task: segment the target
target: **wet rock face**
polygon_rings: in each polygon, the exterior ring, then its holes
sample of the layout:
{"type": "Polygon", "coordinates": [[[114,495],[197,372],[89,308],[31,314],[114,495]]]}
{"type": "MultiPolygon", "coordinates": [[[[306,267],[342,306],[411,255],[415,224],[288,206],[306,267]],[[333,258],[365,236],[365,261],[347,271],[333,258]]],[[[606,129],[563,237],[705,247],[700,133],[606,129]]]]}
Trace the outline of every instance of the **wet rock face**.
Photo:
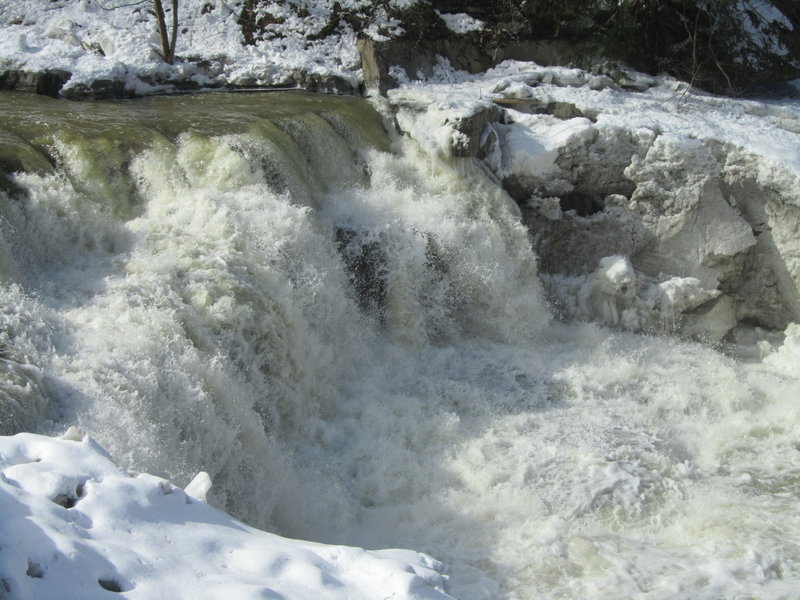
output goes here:
{"type": "Polygon", "coordinates": [[[428,39],[403,38],[380,41],[362,39],[358,41],[358,49],[361,56],[365,86],[384,96],[388,90],[398,87],[398,81],[392,74],[393,70],[400,68],[410,80],[416,80],[431,76],[437,63],[443,59],[447,60],[453,68],[471,73],[482,72],[506,60],[532,61],[544,65],[562,65],[568,62],[569,45],[563,41],[503,40],[481,40],[479,34],[457,35],[446,30],[440,31],[428,39]]]}
{"type": "Polygon", "coordinates": [[[385,318],[387,289],[386,290],[387,259],[379,237],[375,238],[369,236],[368,232],[360,232],[346,228],[339,228],[336,232],[337,246],[346,266],[358,305],[365,314],[372,316],[383,322],[385,318]]]}
{"type": "Polygon", "coordinates": [[[395,39],[379,42],[369,39],[358,40],[358,49],[361,55],[365,86],[369,89],[376,89],[382,96],[390,89],[397,87],[398,83],[391,73],[392,68],[401,68],[411,80],[431,76],[438,57],[448,58],[454,68],[472,73],[484,71],[492,65],[490,58],[468,38],[451,37],[446,36],[422,42],[411,39],[395,39]]]}
{"type": "Polygon", "coordinates": [[[133,96],[132,92],[126,90],[125,82],[120,80],[110,79],[98,79],[88,83],[77,84],[66,88],[60,91],[60,96],[72,100],[102,100],[109,99],[128,98],[133,96]]]}
{"type": "Polygon", "coordinates": [[[73,75],[67,71],[61,70],[49,70],[38,72],[32,72],[12,69],[0,72],[0,90],[13,90],[31,92],[56,98],[64,85],[73,75]]]}

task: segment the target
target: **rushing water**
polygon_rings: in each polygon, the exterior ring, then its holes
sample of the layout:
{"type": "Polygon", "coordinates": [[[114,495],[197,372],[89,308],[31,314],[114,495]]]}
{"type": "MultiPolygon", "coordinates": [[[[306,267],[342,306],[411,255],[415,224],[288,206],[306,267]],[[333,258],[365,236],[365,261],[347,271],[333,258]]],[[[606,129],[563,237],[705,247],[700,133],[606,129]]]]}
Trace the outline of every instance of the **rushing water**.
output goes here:
{"type": "Polygon", "coordinates": [[[0,95],[0,167],[20,173],[0,179],[0,433],[27,429],[57,434],[74,424],[89,432],[123,464],[186,483],[200,469],[214,478],[213,502],[252,524],[290,536],[370,547],[408,547],[428,552],[450,565],[450,593],[462,600],[572,598],[722,599],[800,598],[800,382],[766,364],[743,364],[700,344],[554,322],[543,298],[527,236],[508,198],[467,164],[433,162],[405,140],[389,140],[379,116],[363,101],[289,94],[157,98],[133,102],[72,104],[13,94],[0,95]]]}

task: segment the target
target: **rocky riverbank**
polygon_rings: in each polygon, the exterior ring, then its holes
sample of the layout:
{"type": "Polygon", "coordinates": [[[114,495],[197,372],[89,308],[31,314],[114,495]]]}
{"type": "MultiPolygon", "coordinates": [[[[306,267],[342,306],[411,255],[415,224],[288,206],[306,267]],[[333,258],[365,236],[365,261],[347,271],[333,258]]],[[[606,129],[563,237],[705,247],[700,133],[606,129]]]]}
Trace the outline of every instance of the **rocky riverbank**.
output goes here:
{"type": "Polygon", "coordinates": [[[400,67],[410,79],[430,77],[439,58],[445,58],[454,69],[478,74],[507,60],[531,61],[546,66],[569,64],[587,69],[600,63],[629,64],[638,70],[669,73],[698,85],[733,93],[760,91],[800,75],[797,42],[790,32],[799,25],[797,10],[772,1],[754,11],[711,14],[711,8],[665,5],[659,8],[660,35],[672,39],[671,49],[641,46],[634,37],[645,34],[651,8],[636,8],[624,2],[614,9],[590,2],[574,14],[570,1],[558,8],[546,8],[535,2],[468,2],[464,0],[389,0],[371,3],[352,0],[305,2],[182,0],[179,5],[177,40],[172,65],[164,61],[154,16],[147,3],[127,3],[120,0],[56,0],[47,4],[27,0],[5,4],[0,23],[4,33],[0,48],[0,89],[13,89],[72,99],[105,99],[212,89],[302,88],[310,91],[357,94],[372,86],[382,94],[398,84],[391,71],[400,67]],[[703,18],[729,19],[703,49],[695,47],[706,33],[703,18]],[[698,11],[694,30],[685,41],[672,29],[684,27],[690,9],[698,11]],[[715,58],[711,69],[705,64],[709,53],[715,58]],[[692,60],[687,66],[686,51],[691,50],[692,60]]]}

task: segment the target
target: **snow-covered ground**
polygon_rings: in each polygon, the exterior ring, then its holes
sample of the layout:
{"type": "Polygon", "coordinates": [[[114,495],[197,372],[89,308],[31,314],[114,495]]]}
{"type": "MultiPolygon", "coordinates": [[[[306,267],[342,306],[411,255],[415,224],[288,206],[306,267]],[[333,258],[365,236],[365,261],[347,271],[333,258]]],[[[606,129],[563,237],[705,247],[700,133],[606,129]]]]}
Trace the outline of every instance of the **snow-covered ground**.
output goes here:
{"type": "Polygon", "coordinates": [[[202,472],[184,491],[162,478],[121,470],[97,443],[72,429],[61,440],[27,433],[0,439],[0,597],[19,600],[108,598],[108,592],[124,592],[125,598],[149,600],[157,598],[214,599],[267,599],[372,600],[378,598],[445,600],[443,565],[423,554],[400,550],[374,551],[291,540],[256,530],[205,504],[208,479],[202,472]]]}
{"type": "MultiPolygon", "coordinates": [[[[200,86],[263,86],[286,85],[297,70],[313,75],[337,76],[357,87],[360,77],[360,60],[356,47],[356,35],[346,22],[335,27],[335,34],[308,40],[332,22],[335,4],[344,10],[357,10],[368,3],[354,0],[279,3],[269,6],[270,16],[277,24],[267,27],[266,34],[249,46],[245,44],[239,20],[243,2],[229,1],[180,0],[179,7],[180,32],[177,39],[175,66],[165,64],[159,54],[161,46],[150,2],[129,2],[125,0],[92,0],[45,2],[34,0],[1,0],[0,5],[0,70],[21,69],[26,71],[65,70],[72,74],[66,89],[106,79],[124,82],[128,90],[137,94],[156,93],[171,88],[163,81],[189,80],[200,86]]],[[[366,31],[377,38],[397,30],[398,25],[381,9],[374,13],[366,31]]],[[[387,5],[397,7],[413,4],[417,0],[394,0],[387,5]]]]}
{"type": "MultiPolygon", "coordinates": [[[[403,25],[389,12],[410,8],[420,0],[388,0],[380,4],[363,0],[292,0],[270,3],[256,3],[254,19],[261,31],[251,32],[246,45],[241,23],[245,3],[239,0],[181,0],[179,4],[179,26],[174,65],[166,65],[160,57],[161,44],[150,0],[105,0],[0,0],[0,71],[17,70],[32,72],[63,70],[71,74],[64,91],[100,80],[121,81],[129,92],[139,95],[167,91],[178,81],[190,82],[197,87],[294,85],[296,74],[340,78],[356,88],[362,77],[354,27],[342,14],[357,15],[362,34],[380,41],[404,32],[403,25]]],[[[791,29],[791,24],[773,7],[743,3],[742,14],[755,11],[762,23],[757,29],[745,15],[742,22],[750,28],[755,47],[767,48],[781,56],[788,51],[764,32],[776,24],[791,29]]],[[[460,35],[480,30],[485,24],[465,13],[437,13],[447,28],[460,35]]],[[[171,3],[166,2],[167,22],[171,23],[171,3]]]]}

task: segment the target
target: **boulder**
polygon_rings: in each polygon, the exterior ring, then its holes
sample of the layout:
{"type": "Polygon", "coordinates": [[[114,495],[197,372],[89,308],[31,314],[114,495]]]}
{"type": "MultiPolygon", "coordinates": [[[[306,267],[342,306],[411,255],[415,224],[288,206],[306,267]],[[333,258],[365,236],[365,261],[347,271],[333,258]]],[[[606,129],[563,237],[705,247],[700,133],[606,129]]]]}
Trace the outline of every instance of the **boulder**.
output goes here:
{"type": "Polygon", "coordinates": [[[57,98],[64,85],[69,81],[72,76],[70,72],[59,69],[40,71],[28,71],[16,69],[10,69],[0,73],[0,90],[14,90],[30,92],[57,98]]]}
{"type": "Polygon", "coordinates": [[[80,83],[63,88],[61,91],[61,97],[71,100],[101,100],[133,97],[133,92],[126,89],[125,82],[115,79],[108,79],[104,78],[94,80],[88,83],[80,83]]]}
{"type": "Polygon", "coordinates": [[[490,123],[503,122],[504,114],[502,110],[494,106],[478,108],[472,115],[459,118],[453,123],[454,129],[461,135],[455,136],[452,151],[453,156],[462,157],[478,156],[481,152],[482,136],[490,123]]]}
{"type": "Polygon", "coordinates": [[[508,59],[534,62],[544,65],[565,65],[568,61],[568,45],[560,41],[538,41],[528,40],[499,43],[484,41],[476,34],[448,34],[427,39],[398,38],[379,41],[367,38],[358,40],[357,45],[361,57],[365,86],[384,96],[389,89],[397,88],[398,80],[391,75],[394,68],[401,68],[410,80],[429,78],[440,59],[446,59],[453,68],[471,73],[482,72],[508,59]]]}

